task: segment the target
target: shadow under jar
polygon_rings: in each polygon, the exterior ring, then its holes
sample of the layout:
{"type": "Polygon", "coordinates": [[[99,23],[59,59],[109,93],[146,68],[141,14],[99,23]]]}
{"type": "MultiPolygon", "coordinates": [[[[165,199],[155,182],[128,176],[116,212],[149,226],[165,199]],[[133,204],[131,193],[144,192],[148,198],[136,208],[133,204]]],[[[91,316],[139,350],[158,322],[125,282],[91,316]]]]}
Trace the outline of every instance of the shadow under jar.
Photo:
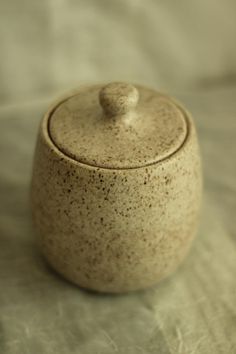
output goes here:
{"type": "Polygon", "coordinates": [[[197,139],[194,124],[188,112],[174,100],[166,95],[145,87],[123,83],[112,83],[105,85],[97,85],[85,87],[57,103],[47,113],[41,122],[35,154],[32,182],[32,208],[34,222],[38,231],[40,246],[44,255],[53,268],[69,280],[83,287],[104,292],[124,292],[144,288],[156,283],[173,271],[185,256],[196,231],[201,197],[201,166],[197,139]]]}

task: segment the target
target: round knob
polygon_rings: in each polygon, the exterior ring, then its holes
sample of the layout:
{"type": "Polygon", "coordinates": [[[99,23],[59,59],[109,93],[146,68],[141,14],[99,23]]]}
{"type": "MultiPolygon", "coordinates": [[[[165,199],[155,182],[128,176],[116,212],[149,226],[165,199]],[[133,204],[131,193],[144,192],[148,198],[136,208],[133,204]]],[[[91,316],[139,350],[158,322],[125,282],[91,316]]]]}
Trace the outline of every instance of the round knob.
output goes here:
{"type": "Polygon", "coordinates": [[[125,115],[133,110],[136,106],[138,102],[139,98],[139,93],[137,89],[133,85],[124,83],[110,83],[102,88],[100,91],[99,96],[100,103],[106,115],[112,117],[116,116],[125,115]]]}

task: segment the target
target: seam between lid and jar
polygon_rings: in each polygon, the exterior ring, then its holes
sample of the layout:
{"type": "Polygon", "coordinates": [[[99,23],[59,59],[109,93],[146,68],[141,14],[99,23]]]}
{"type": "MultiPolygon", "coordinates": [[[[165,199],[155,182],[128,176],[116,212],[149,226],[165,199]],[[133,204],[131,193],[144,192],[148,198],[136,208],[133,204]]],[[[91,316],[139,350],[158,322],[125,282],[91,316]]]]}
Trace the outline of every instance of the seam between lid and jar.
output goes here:
{"type": "Polygon", "coordinates": [[[43,121],[44,125],[46,120],[46,129],[48,138],[53,147],[57,149],[59,153],[63,155],[66,159],[70,160],[74,163],[76,163],[86,167],[97,169],[111,170],[115,171],[124,170],[132,170],[139,169],[159,164],[169,159],[173,156],[177,154],[183,147],[187,141],[189,136],[190,130],[190,122],[189,118],[190,116],[189,112],[185,110],[177,100],[171,98],[171,100],[181,112],[186,126],[186,133],[183,140],[176,150],[167,155],[160,159],[149,163],[145,163],[141,165],[129,167],[111,167],[103,165],[99,165],[85,162],[77,159],[67,153],[59,147],[52,137],[50,130],[50,121],[53,115],[57,108],[69,99],[77,95],[78,94],[78,90],[72,94],[65,97],[55,103],[52,108],[47,111],[44,117],[43,121]]]}

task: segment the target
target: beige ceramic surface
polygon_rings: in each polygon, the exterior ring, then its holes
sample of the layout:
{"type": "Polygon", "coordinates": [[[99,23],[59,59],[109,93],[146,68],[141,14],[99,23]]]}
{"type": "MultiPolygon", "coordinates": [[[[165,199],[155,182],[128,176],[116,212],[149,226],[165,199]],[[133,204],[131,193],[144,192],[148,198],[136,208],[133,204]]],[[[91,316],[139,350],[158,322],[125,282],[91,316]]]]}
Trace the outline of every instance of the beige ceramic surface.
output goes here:
{"type": "MultiPolygon", "coordinates": [[[[170,154],[159,162],[136,168],[113,168],[109,159],[109,168],[91,166],[66,155],[62,148],[58,148],[49,135],[57,132],[57,138],[60,132],[55,127],[61,129],[63,134],[68,123],[64,117],[65,125],[63,130],[62,119],[49,122],[53,109],[47,113],[41,124],[36,151],[32,185],[32,200],[34,220],[40,235],[39,241],[45,256],[53,267],[68,279],[83,287],[100,291],[113,292],[120,292],[138,289],[152,285],[173,271],[183,258],[188,250],[195,232],[198,216],[201,192],[201,173],[198,147],[194,125],[188,114],[178,105],[165,97],[165,104],[173,108],[170,112],[173,117],[174,127],[180,127],[178,133],[173,129],[169,129],[171,140],[164,129],[163,119],[164,115],[159,114],[156,119],[160,118],[161,122],[157,123],[170,145],[172,140],[174,147],[167,148],[157,142],[160,151],[170,154]],[[177,143],[182,135],[186,123],[188,132],[180,148],[177,143]],[[166,148],[161,150],[160,145],[166,148]]],[[[121,113],[120,119],[111,119],[111,124],[125,124],[137,101],[133,98],[122,108],[120,104],[114,106],[111,99],[107,105],[107,93],[102,91],[100,97],[106,116],[111,112],[121,113]]],[[[69,122],[75,122],[70,108],[63,112],[68,112],[69,122]]],[[[65,143],[69,143],[70,133],[74,136],[75,129],[69,129],[65,143]]],[[[73,98],[65,101],[71,104],[78,108],[73,98]]],[[[100,154],[97,159],[102,164],[106,162],[100,154]]],[[[129,159],[123,159],[121,163],[128,163],[129,159]]],[[[126,143],[126,152],[131,150],[126,143]]],[[[98,88],[87,89],[92,92],[98,88]]],[[[93,98],[96,105],[98,99],[93,98]]],[[[111,150],[116,158],[115,150],[111,150]]],[[[88,114],[89,119],[94,114],[88,114]]],[[[146,163],[145,157],[142,163],[146,163]]]]}
{"type": "Polygon", "coordinates": [[[179,148],[183,143],[187,133],[187,128],[183,112],[171,99],[160,93],[144,87],[121,83],[112,83],[106,86],[98,85],[84,88],[58,105],[50,118],[49,127],[51,137],[56,146],[67,155],[78,161],[94,166],[109,168],[134,168],[154,163],[169,156],[179,148]]]}

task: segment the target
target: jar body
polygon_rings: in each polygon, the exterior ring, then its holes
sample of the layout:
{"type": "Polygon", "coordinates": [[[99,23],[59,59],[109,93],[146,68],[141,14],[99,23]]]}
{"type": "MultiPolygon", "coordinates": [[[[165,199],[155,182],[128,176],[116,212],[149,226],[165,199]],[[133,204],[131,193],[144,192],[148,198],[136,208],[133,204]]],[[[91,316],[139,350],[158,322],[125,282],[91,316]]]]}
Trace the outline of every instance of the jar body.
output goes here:
{"type": "Polygon", "coordinates": [[[194,125],[188,118],[188,135],[182,147],[171,156],[155,164],[140,168],[122,169],[108,169],[90,166],[76,161],[66,156],[53,144],[48,133],[48,115],[42,121],[39,133],[35,156],[32,183],[32,205],[33,217],[39,236],[39,243],[44,255],[53,268],[69,280],[85,288],[106,292],[122,292],[144,288],[156,283],[174,270],[184,257],[188,250],[195,233],[199,211],[201,195],[201,167],[197,140],[194,125]]]}

